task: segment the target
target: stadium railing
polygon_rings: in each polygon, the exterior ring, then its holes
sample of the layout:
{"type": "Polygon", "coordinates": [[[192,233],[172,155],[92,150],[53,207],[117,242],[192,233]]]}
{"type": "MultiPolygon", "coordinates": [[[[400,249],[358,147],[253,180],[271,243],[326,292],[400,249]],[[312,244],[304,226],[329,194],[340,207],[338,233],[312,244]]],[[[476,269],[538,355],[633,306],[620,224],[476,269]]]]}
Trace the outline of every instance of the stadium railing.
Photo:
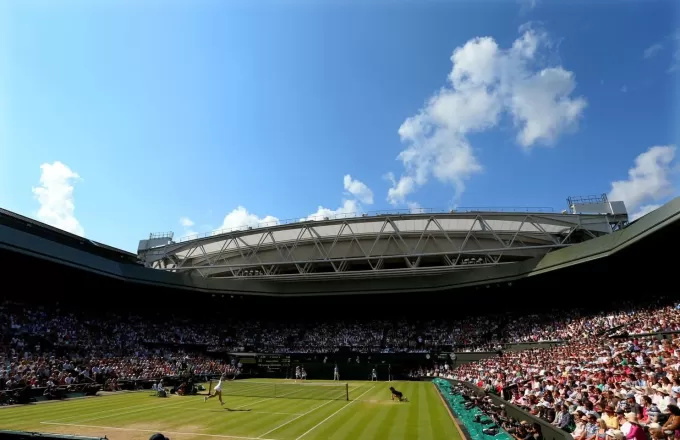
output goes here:
{"type": "MultiPolygon", "coordinates": [[[[283,383],[263,382],[240,380],[223,381],[221,387],[223,395],[234,396],[272,398],[299,399],[324,400],[349,400],[349,384],[339,384],[295,383],[283,383]]],[[[211,394],[217,384],[216,381],[211,381],[209,390],[211,394]]]]}
{"type": "Polygon", "coordinates": [[[508,416],[520,421],[525,421],[529,423],[537,423],[541,425],[544,440],[573,440],[572,435],[556,427],[544,420],[534,416],[494,394],[486,393],[480,388],[471,383],[452,379],[440,378],[447,381],[453,385],[463,385],[469,389],[477,395],[487,395],[493,400],[493,404],[498,406],[503,405],[508,416]]]}

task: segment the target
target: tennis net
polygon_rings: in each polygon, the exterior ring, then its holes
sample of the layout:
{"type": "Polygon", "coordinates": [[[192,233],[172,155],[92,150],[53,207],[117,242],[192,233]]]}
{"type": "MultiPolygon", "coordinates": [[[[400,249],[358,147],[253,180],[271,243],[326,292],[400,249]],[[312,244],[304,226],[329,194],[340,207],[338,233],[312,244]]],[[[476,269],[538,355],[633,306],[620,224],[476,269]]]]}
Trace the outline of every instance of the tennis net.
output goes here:
{"type": "MultiPolygon", "coordinates": [[[[320,400],[349,400],[349,388],[348,384],[327,384],[305,383],[284,383],[262,382],[243,380],[235,380],[231,381],[223,381],[221,387],[223,395],[250,397],[277,398],[303,399],[320,400]]],[[[210,392],[217,385],[217,381],[211,381],[210,386],[210,392]]]]}

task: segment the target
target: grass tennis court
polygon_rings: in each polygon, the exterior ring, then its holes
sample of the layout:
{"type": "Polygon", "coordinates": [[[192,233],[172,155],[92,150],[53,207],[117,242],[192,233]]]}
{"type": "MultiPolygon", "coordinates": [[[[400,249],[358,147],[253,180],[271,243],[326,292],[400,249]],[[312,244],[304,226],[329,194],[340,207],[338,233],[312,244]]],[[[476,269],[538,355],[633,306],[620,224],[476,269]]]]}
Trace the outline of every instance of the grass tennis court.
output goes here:
{"type": "MultiPolygon", "coordinates": [[[[433,385],[427,382],[349,382],[350,400],[323,400],[319,399],[225,396],[225,405],[221,407],[216,397],[204,403],[204,396],[174,396],[164,399],[150,396],[149,391],[120,393],[106,396],[0,408],[0,429],[106,437],[113,440],[147,440],[153,433],[161,432],[171,439],[234,440],[269,440],[325,439],[338,440],[361,439],[420,440],[461,439],[458,431],[433,385]],[[391,384],[401,391],[411,401],[402,403],[391,401],[388,388],[391,384]]],[[[325,381],[308,381],[307,383],[329,384],[325,381]]]]}

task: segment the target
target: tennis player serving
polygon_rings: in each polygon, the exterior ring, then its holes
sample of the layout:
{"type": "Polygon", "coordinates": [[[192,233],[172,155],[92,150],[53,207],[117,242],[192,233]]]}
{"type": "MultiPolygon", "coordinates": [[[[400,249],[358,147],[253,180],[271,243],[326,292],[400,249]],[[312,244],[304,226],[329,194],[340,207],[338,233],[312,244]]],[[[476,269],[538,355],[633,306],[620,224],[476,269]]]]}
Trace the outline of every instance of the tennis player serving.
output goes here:
{"type": "Polygon", "coordinates": [[[231,379],[227,379],[227,374],[226,369],[225,371],[221,376],[219,381],[217,385],[215,386],[213,394],[209,395],[204,398],[204,401],[207,402],[209,398],[218,397],[219,400],[221,405],[225,405],[222,396],[222,382],[226,380],[234,380],[236,376],[236,374],[235,373],[231,379]]]}

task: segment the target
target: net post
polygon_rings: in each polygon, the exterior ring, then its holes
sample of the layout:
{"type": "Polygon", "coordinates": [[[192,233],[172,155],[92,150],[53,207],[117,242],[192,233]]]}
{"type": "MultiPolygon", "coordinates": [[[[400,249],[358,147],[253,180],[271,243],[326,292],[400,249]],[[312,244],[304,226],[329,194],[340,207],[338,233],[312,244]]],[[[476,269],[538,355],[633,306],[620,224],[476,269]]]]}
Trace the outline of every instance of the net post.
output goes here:
{"type": "Polygon", "coordinates": [[[349,401],[349,387],[347,382],[345,385],[346,390],[345,388],[346,394],[346,400],[349,401]]]}

